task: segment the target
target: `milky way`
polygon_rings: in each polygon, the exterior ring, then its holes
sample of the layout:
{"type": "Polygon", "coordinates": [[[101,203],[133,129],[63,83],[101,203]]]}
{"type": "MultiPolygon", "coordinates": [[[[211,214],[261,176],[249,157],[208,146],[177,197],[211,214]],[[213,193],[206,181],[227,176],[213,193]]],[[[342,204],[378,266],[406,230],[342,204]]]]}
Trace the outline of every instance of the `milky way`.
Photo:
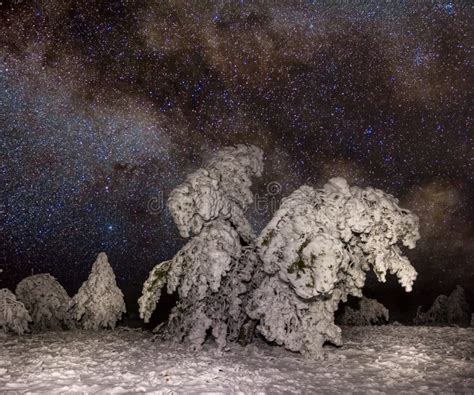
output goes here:
{"type": "MultiPolygon", "coordinates": [[[[420,215],[422,240],[410,257],[420,274],[412,294],[404,297],[393,284],[369,285],[369,293],[398,295],[391,302],[426,303],[460,283],[474,301],[473,224],[472,116],[468,103],[473,102],[471,77],[472,9],[467,2],[418,3],[336,2],[273,2],[221,1],[217,2],[0,1],[0,105],[2,206],[0,228],[2,283],[12,287],[29,273],[50,272],[73,293],[86,277],[97,252],[107,251],[122,288],[133,300],[152,265],[173,255],[183,243],[166,209],[162,207],[169,193],[213,151],[228,144],[253,143],[266,152],[264,177],[255,184],[255,193],[267,199],[282,198],[304,183],[319,186],[333,176],[345,176],[351,184],[378,187],[399,197],[402,205],[420,215]],[[268,184],[279,182],[278,197],[269,193],[268,184]]],[[[259,230],[271,216],[272,205],[248,214],[259,230]]]]}

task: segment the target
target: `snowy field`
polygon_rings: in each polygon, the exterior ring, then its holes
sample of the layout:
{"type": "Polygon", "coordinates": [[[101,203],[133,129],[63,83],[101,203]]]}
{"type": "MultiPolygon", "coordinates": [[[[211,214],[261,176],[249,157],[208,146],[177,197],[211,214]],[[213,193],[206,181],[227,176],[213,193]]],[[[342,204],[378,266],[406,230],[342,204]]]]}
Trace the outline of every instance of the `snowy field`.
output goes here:
{"type": "Polygon", "coordinates": [[[6,335],[0,339],[0,394],[38,393],[128,393],[132,392],[159,393],[236,393],[351,393],[474,393],[474,328],[443,328],[384,326],[372,327],[344,328],[345,345],[341,348],[327,347],[328,361],[306,362],[300,355],[259,342],[246,348],[234,345],[226,352],[218,354],[213,344],[207,345],[203,351],[194,353],[181,346],[174,346],[152,341],[151,333],[120,329],[113,331],[92,332],[76,331],[29,335],[21,337],[6,335]]]}

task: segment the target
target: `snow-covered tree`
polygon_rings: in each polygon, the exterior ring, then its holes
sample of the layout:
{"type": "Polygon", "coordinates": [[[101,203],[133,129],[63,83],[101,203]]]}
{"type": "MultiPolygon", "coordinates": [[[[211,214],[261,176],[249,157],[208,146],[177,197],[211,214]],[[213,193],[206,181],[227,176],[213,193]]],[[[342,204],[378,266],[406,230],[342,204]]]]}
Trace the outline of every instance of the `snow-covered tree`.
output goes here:
{"type": "Polygon", "coordinates": [[[71,301],[71,299],[66,291],[54,277],[49,274],[36,274],[28,277],[22,280],[16,287],[16,296],[27,308],[32,319],[32,329],[37,331],[69,329],[74,326],[74,322],[68,309],[71,301]]]}
{"type": "Polygon", "coordinates": [[[29,330],[28,323],[32,320],[24,304],[16,299],[15,294],[6,288],[0,289],[0,329],[5,332],[12,331],[20,335],[29,330]]]}
{"type": "Polygon", "coordinates": [[[117,286],[114,272],[108,261],[107,255],[102,251],[98,256],[92,267],[88,280],[83,283],[78,292],[72,299],[71,306],[73,316],[80,324],[84,329],[115,328],[116,324],[121,318],[122,314],[126,312],[126,308],[122,291],[117,286]]]}
{"type": "Polygon", "coordinates": [[[144,285],[142,296],[139,300],[140,316],[148,322],[159,300],[162,288],[166,285],[168,293],[178,292],[179,301],[172,311],[168,320],[159,330],[164,338],[179,342],[186,342],[198,349],[205,340],[207,331],[211,330],[219,347],[224,347],[227,341],[237,340],[248,318],[244,309],[250,290],[256,287],[255,282],[259,277],[255,273],[259,260],[253,244],[255,235],[244,213],[253,198],[250,189],[252,176],[261,176],[263,153],[258,147],[239,145],[222,149],[204,167],[189,175],[184,183],[172,191],[168,203],[169,208],[182,237],[194,236],[171,260],[163,262],[153,269],[144,285]]]}
{"type": "Polygon", "coordinates": [[[354,309],[349,306],[346,306],[340,319],[340,325],[359,326],[364,326],[378,324],[388,322],[389,318],[389,311],[385,306],[374,299],[363,297],[359,300],[358,309],[354,309]]]}
{"type": "Polygon", "coordinates": [[[279,209],[256,241],[266,277],[254,293],[246,312],[253,318],[261,320],[258,329],[266,338],[294,351],[299,351],[309,358],[322,358],[322,345],[327,340],[337,345],[341,344],[341,332],[334,322],[334,314],[340,301],[346,301],[349,294],[361,298],[367,272],[371,267],[380,281],[384,281],[387,271],[397,276],[400,283],[407,291],[411,290],[417,272],[402,253],[398,243],[412,249],[419,238],[418,218],[409,211],[398,207],[398,199],[377,189],[352,187],[342,178],[333,178],[321,189],[314,189],[308,186],[302,186],[283,201],[279,209]]]}
{"type": "Polygon", "coordinates": [[[439,295],[435,300],[430,308],[427,312],[422,312],[421,305],[418,309],[414,322],[415,325],[440,326],[455,325],[468,327],[470,325],[471,315],[470,307],[466,300],[463,288],[458,285],[449,296],[439,295]]]}

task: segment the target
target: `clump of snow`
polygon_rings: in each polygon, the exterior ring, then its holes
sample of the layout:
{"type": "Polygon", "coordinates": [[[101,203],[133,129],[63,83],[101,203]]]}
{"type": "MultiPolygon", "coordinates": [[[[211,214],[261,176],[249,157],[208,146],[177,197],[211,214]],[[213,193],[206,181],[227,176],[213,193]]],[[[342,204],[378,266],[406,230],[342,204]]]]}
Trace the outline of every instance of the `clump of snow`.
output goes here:
{"type": "Polygon", "coordinates": [[[26,307],[33,321],[31,325],[32,329],[36,331],[53,330],[69,329],[75,325],[69,310],[71,299],[66,291],[56,279],[49,274],[37,274],[25,278],[18,284],[15,291],[18,298],[26,307]]]}
{"type": "Polygon", "coordinates": [[[20,335],[29,330],[28,323],[32,320],[24,304],[16,299],[15,294],[6,288],[0,289],[0,329],[5,332],[12,331],[20,335]]]}
{"type": "MultiPolygon", "coordinates": [[[[262,278],[256,273],[259,261],[253,242],[255,237],[253,230],[243,214],[253,199],[250,189],[252,176],[260,176],[262,169],[263,152],[255,146],[239,145],[232,147],[227,147],[216,153],[206,166],[188,176],[185,182],[173,190],[168,201],[168,205],[181,235],[185,237],[194,236],[173,258],[158,265],[153,269],[144,285],[142,295],[139,300],[141,318],[148,322],[158,302],[165,284],[168,293],[178,292],[179,298],[178,304],[174,307],[167,322],[155,330],[166,339],[188,343],[194,349],[199,349],[205,340],[207,332],[211,331],[220,348],[224,347],[228,340],[237,340],[248,319],[244,309],[250,290],[256,288],[255,282],[262,278]]],[[[252,334],[246,326],[247,338],[252,334]]]]}
{"type": "Polygon", "coordinates": [[[440,326],[447,325],[470,326],[471,316],[469,305],[466,300],[464,291],[462,287],[457,286],[449,296],[441,295],[437,297],[430,308],[427,312],[422,312],[421,305],[418,309],[414,322],[415,325],[427,325],[440,326]]]}
{"type": "Polygon", "coordinates": [[[85,331],[79,330],[41,333],[21,337],[8,334],[2,341],[0,356],[0,393],[23,393],[46,394],[69,393],[92,394],[133,393],[215,393],[322,394],[427,393],[446,394],[457,393],[474,394],[472,356],[474,352],[474,328],[439,328],[390,326],[344,327],[344,346],[337,349],[331,348],[331,359],[324,364],[307,361],[302,356],[257,340],[249,346],[241,347],[235,343],[229,343],[227,352],[219,352],[214,344],[208,343],[198,352],[179,344],[153,341],[152,333],[118,329],[114,331],[85,331]]]}
{"type": "Polygon", "coordinates": [[[308,186],[302,186],[283,201],[279,209],[257,239],[258,252],[264,264],[263,269],[267,276],[256,291],[247,311],[252,318],[260,320],[259,331],[268,339],[295,351],[300,351],[310,358],[322,358],[322,343],[329,341],[337,345],[341,344],[341,331],[334,323],[334,313],[340,301],[346,301],[348,295],[361,297],[367,271],[372,268],[380,281],[384,281],[387,271],[397,276],[400,283],[407,291],[411,291],[417,272],[400,250],[398,243],[413,249],[419,237],[417,217],[409,211],[399,207],[397,198],[374,188],[350,187],[343,178],[333,178],[321,189],[314,189],[308,186]]]}
{"type": "Polygon", "coordinates": [[[238,145],[230,147],[226,147],[217,152],[210,160],[206,166],[187,176],[186,181],[171,192],[168,202],[168,206],[181,235],[186,238],[193,234],[198,235],[205,225],[217,219],[229,220],[238,230],[241,235],[247,241],[252,241],[254,234],[250,225],[244,215],[244,211],[253,201],[253,196],[250,188],[252,184],[251,177],[255,176],[259,177],[263,169],[263,151],[257,147],[250,145],[238,145]]]}
{"type": "Polygon", "coordinates": [[[363,297],[359,300],[358,309],[354,309],[349,306],[346,306],[340,320],[340,325],[359,326],[364,326],[378,324],[389,321],[389,311],[385,306],[374,299],[363,297]]]}
{"type": "Polygon", "coordinates": [[[92,267],[88,280],[83,283],[78,292],[73,298],[71,304],[71,308],[74,319],[76,319],[84,329],[92,329],[96,330],[100,328],[115,328],[117,322],[126,311],[123,294],[116,284],[116,279],[113,270],[108,261],[107,255],[102,251],[98,256],[92,267]]]}

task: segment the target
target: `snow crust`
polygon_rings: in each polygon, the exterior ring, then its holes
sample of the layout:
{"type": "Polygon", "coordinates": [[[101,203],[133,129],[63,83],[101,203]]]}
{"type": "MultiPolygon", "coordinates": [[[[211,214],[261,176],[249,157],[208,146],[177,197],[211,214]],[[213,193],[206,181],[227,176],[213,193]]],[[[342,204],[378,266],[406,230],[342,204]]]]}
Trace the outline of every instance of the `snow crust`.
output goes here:
{"type": "Polygon", "coordinates": [[[363,297],[359,301],[358,308],[354,309],[348,306],[345,308],[340,320],[340,325],[364,326],[378,324],[389,321],[389,311],[385,306],[374,299],[363,297]]]}
{"type": "Polygon", "coordinates": [[[281,347],[271,346],[258,341],[246,347],[231,343],[227,352],[219,352],[215,344],[206,344],[201,351],[193,351],[184,345],[166,342],[154,342],[151,333],[118,328],[114,331],[84,331],[80,330],[39,333],[24,336],[4,335],[0,356],[0,393],[79,394],[147,393],[151,394],[240,393],[296,394],[399,393],[405,394],[422,393],[431,394],[474,393],[474,368],[472,362],[474,351],[474,328],[434,327],[408,327],[387,325],[382,327],[343,327],[344,346],[336,349],[331,347],[331,358],[325,363],[305,360],[300,354],[290,352],[281,347]]]}
{"type": "Polygon", "coordinates": [[[267,276],[256,291],[247,311],[252,318],[260,320],[259,331],[268,339],[295,351],[300,351],[310,358],[321,358],[323,341],[329,341],[337,345],[341,344],[341,331],[334,323],[334,313],[340,301],[346,301],[348,295],[361,297],[367,271],[372,268],[380,281],[385,281],[387,271],[395,275],[406,291],[411,291],[417,273],[397,244],[413,249],[419,237],[418,219],[413,213],[398,206],[398,200],[391,195],[370,187],[366,188],[352,187],[342,178],[333,178],[321,189],[302,186],[282,201],[279,209],[257,239],[258,252],[264,264],[263,269],[267,276]]]}
{"type": "Polygon", "coordinates": [[[6,288],[0,289],[0,329],[4,332],[12,331],[19,335],[23,334],[29,330],[28,323],[32,320],[25,306],[22,302],[17,300],[15,294],[6,288]]]}
{"type": "Polygon", "coordinates": [[[98,256],[92,267],[91,272],[87,280],[83,283],[78,292],[73,298],[71,304],[71,310],[74,317],[84,329],[114,328],[116,324],[121,318],[122,314],[126,312],[126,308],[122,291],[117,286],[114,272],[108,261],[107,255],[102,251],[98,256]]]}
{"type": "Polygon", "coordinates": [[[17,286],[15,291],[18,298],[26,307],[32,319],[31,329],[35,331],[69,329],[73,327],[74,323],[69,308],[71,300],[66,291],[56,279],[49,274],[38,274],[24,278],[17,286]]]}

